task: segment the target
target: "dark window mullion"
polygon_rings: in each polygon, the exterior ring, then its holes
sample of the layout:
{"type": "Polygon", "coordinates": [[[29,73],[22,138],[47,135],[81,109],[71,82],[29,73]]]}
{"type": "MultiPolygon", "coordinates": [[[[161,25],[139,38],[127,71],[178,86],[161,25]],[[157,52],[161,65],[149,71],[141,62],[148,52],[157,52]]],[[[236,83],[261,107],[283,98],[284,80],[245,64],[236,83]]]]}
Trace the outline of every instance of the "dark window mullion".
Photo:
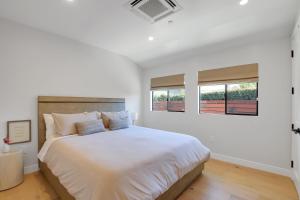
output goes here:
{"type": "Polygon", "coordinates": [[[152,111],[154,111],[154,107],[153,109],[154,103],[154,91],[153,90],[151,91],[152,95],[152,111]]]}
{"type": "Polygon", "coordinates": [[[227,84],[225,84],[225,96],[224,94],[225,98],[225,114],[228,114],[228,111],[227,108],[228,110],[227,105],[227,97],[228,99],[227,94],[227,84]]]}
{"type": "Polygon", "coordinates": [[[167,110],[169,113],[169,90],[167,90],[167,110]]]}
{"type": "Polygon", "coordinates": [[[259,107],[258,103],[259,105],[258,97],[259,99],[258,94],[258,81],[256,84],[256,116],[258,116],[258,105],[259,107]]]}

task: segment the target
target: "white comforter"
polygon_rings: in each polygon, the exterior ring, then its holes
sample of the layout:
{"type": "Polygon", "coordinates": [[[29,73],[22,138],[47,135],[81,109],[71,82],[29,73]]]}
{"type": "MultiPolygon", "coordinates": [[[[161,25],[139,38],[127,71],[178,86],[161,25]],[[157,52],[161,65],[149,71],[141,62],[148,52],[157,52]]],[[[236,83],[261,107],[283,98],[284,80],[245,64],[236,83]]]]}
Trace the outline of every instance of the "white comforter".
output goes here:
{"type": "Polygon", "coordinates": [[[79,200],[153,200],[157,198],[171,187],[175,182],[201,163],[209,159],[209,149],[202,145],[199,140],[193,137],[181,134],[139,127],[129,127],[131,128],[114,131],[93,134],[86,136],[74,136],[61,138],[47,141],[39,154],[39,159],[47,164],[52,173],[59,178],[60,181],[72,196],[79,200]]]}

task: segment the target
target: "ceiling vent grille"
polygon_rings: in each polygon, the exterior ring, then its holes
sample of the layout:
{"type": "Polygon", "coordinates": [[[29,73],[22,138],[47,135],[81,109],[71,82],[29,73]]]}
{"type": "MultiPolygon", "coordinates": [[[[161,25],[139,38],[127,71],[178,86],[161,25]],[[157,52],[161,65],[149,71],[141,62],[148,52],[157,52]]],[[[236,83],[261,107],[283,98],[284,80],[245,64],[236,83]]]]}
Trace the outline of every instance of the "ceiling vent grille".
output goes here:
{"type": "Polygon", "coordinates": [[[130,10],[135,13],[153,23],[166,17],[182,9],[182,8],[176,1],[172,0],[131,0],[129,3],[130,10]]]}

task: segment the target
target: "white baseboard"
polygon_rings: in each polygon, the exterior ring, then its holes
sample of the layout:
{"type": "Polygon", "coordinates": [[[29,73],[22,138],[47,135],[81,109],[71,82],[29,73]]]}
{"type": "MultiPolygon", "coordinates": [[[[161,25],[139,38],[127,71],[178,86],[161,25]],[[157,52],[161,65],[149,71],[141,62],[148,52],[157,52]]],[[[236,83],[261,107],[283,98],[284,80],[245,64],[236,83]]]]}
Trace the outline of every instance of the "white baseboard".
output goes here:
{"type": "Polygon", "coordinates": [[[292,170],[292,179],[294,183],[298,193],[299,198],[300,196],[300,177],[296,170],[292,170]]]}
{"type": "Polygon", "coordinates": [[[35,165],[25,166],[24,169],[24,173],[27,174],[35,172],[39,170],[39,168],[38,164],[33,164],[35,165]]]}
{"type": "Polygon", "coordinates": [[[255,162],[242,159],[224,155],[216,153],[212,153],[211,156],[214,159],[232,163],[235,164],[247,167],[252,168],[277,174],[290,177],[293,178],[291,170],[274,166],[260,163],[255,162]]]}

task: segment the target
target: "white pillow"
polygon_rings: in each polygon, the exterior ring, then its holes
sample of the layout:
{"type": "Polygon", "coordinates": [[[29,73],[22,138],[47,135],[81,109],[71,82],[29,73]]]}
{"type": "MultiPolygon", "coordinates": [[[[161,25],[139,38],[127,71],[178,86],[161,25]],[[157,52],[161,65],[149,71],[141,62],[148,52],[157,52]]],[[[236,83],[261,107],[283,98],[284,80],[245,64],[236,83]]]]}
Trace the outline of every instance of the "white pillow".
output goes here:
{"type": "Polygon", "coordinates": [[[46,130],[46,140],[52,139],[58,137],[60,136],[57,133],[56,135],[54,120],[52,116],[52,114],[43,114],[44,120],[45,120],[46,130]]]}
{"type": "Polygon", "coordinates": [[[55,128],[55,132],[60,135],[63,136],[75,134],[77,134],[77,132],[75,124],[78,122],[91,121],[99,119],[96,112],[92,112],[88,113],[86,112],[84,113],[68,114],[52,113],[52,116],[54,120],[55,128]]]}

